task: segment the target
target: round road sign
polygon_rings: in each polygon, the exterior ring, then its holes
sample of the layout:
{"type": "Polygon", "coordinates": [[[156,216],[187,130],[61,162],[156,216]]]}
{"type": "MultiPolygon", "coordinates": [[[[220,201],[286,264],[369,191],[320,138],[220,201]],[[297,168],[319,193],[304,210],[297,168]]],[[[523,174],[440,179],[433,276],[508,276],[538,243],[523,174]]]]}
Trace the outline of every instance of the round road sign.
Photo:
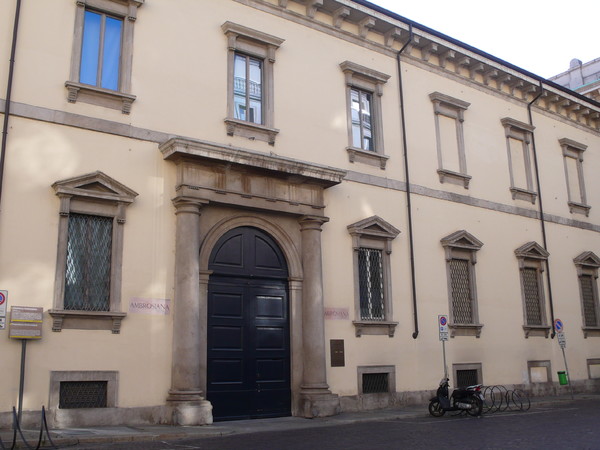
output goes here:
{"type": "Polygon", "coordinates": [[[6,299],[6,297],[3,292],[0,292],[0,305],[3,305],[5,303],[6,299]]]}
{"type": "Polygon", "coordinates": [[[446,316],[441,316],[440,319],[440,325],[445,326],[447,324],[447,320],[446,316]]]}
{"type": "Polygon", "coordinates": [[[554,322],[554,326],[556,331],[558,332],[562,332],[564,330],[564,326],[563,322],[559,319],[556,319],[554,322]]]}

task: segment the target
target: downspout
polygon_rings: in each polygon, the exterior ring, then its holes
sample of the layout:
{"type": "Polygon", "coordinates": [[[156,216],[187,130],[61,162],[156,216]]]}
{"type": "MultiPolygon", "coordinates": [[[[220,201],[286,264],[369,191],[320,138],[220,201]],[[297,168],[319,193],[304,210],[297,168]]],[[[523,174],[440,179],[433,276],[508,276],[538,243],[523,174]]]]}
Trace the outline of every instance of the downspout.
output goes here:
{"type": "MultiPolygon", "coordinates": [[[[535,134],[533,130],[531,134],[532,146],[532,150],[534,159],[535,173],[538,194],[539,196],[539,206],[540,222],[544,249],[548,251],[546,229],[544,216],[543,199],[539,174],[537,152],[535,142],[535,134]]],[[[554,312],[551,277],[550,270],[550,264],[546,264],[546,272],[551,320],[551,325],[552,329],[551,338],[554,338],[556,333],[554,327],[554,312]]],[[[532,108],[533,104],[540,98],[544,90],[542,81],[539,82],[540,92],[531,102],[529,102],[527,107],[528,113],[529,123],[533,128],[532,108]]]]}
{"type": "Polygon", "coordinates": [[[6,95],[5,99],[4,116],[2,136],[0,151],[0,205],[1,203],[3,178],[4,174],[5,156],[7,143],[8,129],[11,101],[13,75],[14,69],[18,27],[19,23],[21,0],[17,0],[16,5],[12,41],[11,54],[9,64],[9,70],[6,95]]]}
{"type": "Polygon", "coordinates": [[[414,326],[414,331],[412,335],[413,339],[417,338],[419,333],[416,284],[416,280],[414,256],[414,248],[413,227],[410,182],[408,159],[408,150],[404,109],[404,101],[402,75],[401,59],[401,55],[404,51],[412,42],[413,37],[412,24],[409,23],[409,37],[407,41],[397,54],[397,63],[400,103],[401,124],[402,130],[405,175],[406,185],[406,195],[407,203],[408,223],[410,264],[412,291],[414,326]]]}

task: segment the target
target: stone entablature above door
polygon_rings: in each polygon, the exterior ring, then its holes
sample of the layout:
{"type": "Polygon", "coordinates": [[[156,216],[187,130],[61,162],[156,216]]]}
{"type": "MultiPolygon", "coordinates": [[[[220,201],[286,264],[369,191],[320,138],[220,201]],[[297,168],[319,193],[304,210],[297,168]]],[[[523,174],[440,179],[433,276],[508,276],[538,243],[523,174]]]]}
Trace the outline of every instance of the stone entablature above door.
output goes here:
{"type": "Polygon", "coordinates": [[[346,174],[343,170],[301,161],[289,158],[195,140],[180,138],[173,138],[159,146],[164,158],[177,164],[177,174],[176,191],[179,196],[203,199],[215,203],[304,215],[322,215],[324,207],[323,189],[340,183],[346,174]]]}

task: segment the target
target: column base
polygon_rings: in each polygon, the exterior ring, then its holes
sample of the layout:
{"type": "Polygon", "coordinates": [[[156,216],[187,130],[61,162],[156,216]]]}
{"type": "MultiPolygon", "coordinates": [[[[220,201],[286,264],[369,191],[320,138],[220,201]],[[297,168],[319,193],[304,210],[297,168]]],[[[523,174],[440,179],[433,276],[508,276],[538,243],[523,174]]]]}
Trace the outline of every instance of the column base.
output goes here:
{"type": "Polygon", "coordinates": [[[172,410],[171,419],[172,425],[186,426],[205,425],[209,425],[213,423],[212,409],[212,405],[208,400],[203,400],[198,402],[183,402],[172,405],[172,410]]]}
{"type": "Polygon", "coordinates": [[[300,397],[300,413],[302,417],[308,418],[312,418],[333,416],[339,414],[341,411],[339,396],[328,391],[319,393],[311,392],[302,393],[300,397]]]}
{"type": "Polygon", "coordinates": [[[196,425],[208,425],[213,423],[212,408],[212,404],[203,398],[201,390],[170,390],[167,402],[171,409],[171,423],[174,425],[191,426],[196,425]]]}

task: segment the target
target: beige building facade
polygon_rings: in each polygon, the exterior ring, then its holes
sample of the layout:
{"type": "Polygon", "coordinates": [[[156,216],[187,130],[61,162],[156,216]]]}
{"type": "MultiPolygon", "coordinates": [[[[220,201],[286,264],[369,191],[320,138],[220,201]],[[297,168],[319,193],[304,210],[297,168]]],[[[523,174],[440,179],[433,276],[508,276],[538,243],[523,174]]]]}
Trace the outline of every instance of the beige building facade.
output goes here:
{"type": "Polygon", "coordinates": [[[600,309],[597,283],[600,255],[600,103],[361,0],[154,0],[14,0],[0,4],[1,55],[0,86],[8,86],[0,108],[4,120],[0,217],[0,290],[7,291],[6,328],[1,330],[0,426],[9,426],[18,400],[22,341],[8,336],[13,306],[43,308],[42,338],[28,341],[23,402],[23,421],[35,424],[44,405],[52,427],[154,423],[209,424],[216,420],[283,416],[320,417],[351,411],[426,403],[444,372],[437,316],[448,315],[450,336],[445,348],[451,384],[479,383],[521,388],[533,395],[562,393],[556,373],[566,366],[552,323],[562,319],[567,343],[565,354],[573,391],[590,392],[600,389],[600,309]]]}

